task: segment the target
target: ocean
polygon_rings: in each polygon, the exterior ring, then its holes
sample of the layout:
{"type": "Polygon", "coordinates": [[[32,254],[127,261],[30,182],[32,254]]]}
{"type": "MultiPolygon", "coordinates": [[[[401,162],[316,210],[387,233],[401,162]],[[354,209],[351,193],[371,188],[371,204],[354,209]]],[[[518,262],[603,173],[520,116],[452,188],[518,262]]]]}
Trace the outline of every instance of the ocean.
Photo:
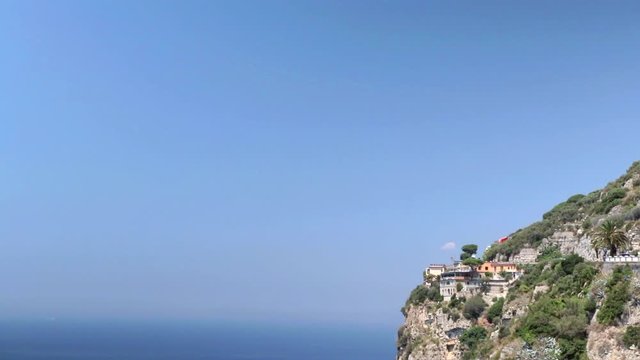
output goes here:
{"type": "Polygon", "coordinates": [[[42,321],[38,322],[16,322],[0,324],[0,359],[7,360],[117,359],[121,360],[136,359],[200,359],[223,360],[393,360],[395,356],[395,329],[391,327],[318,326],[248,325],[226,324],[176,323],[131,323],[42,321]]]}

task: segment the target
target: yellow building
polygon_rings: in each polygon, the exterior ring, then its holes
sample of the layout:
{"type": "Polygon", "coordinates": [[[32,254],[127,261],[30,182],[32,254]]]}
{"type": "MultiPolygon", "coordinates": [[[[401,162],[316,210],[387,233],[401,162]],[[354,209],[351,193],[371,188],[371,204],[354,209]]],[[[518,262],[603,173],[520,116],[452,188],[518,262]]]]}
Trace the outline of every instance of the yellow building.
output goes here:
{"type": "Polygon", "coordinates": [[[427,275],[438,276],[439,276],[445,271],[446,267],[446,265],[442,264],[431,264],[425,271],[427,275]]]}

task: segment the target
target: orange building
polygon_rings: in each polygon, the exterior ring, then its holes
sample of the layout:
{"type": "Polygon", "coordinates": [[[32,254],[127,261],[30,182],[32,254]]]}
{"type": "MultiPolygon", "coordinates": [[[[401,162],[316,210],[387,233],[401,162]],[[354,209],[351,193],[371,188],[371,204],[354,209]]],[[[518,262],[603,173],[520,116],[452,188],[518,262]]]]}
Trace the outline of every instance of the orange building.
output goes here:
{"type": "Polygon", "coordinates": [[[480,266],[477,271],[482,273],[489,272],[496,274],[503,272],[508,272],[512,273],[514,272],[518,272],[516,264],[512,263],[504,262],[486,262],[480,266]]]}

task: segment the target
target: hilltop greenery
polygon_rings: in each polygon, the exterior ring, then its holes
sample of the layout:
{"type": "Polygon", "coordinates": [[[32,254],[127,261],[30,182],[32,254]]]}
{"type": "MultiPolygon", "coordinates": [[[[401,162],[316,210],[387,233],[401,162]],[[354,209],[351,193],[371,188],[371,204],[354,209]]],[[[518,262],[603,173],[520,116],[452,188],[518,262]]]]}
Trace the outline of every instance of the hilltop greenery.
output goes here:
{"type": "MultiPolygon", "coordinates": [[[[586,195],[580,194],[573,195],[544,214],[541,220],[515,232],[509,236],[509,240],[501,244],[494,244],[482,254],[485,260],[494,260],[500,255],[508,257],[518,253],[523,248],[528,246],[539,247],[543,239],[549,237],[557,230],[582,228],[587,230],[604,217],[616,206],[622,205],[622,213],[615,218],[621,221],[635,221],[640,220],[640,207],[638,203],[640,199],[640,186],[635,187],[633,191],[629,191],[622,186],[636,175],[640,175],[640,161],[635,161],[624,175],[607,185],[604,189],[592,192],[586,195]]],[[[640,185],[640,177],[634,181],[640,185]]]]}

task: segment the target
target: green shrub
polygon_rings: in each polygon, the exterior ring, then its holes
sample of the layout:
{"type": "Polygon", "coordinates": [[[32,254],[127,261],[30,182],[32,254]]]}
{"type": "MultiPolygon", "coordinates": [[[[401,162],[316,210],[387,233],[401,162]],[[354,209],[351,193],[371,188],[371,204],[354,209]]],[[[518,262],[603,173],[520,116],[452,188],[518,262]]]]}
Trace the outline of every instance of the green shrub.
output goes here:
{"type": "Polygon", "coordinates": [[[406,301],[410,304],[420,304],[424,302],[427,298],[429,290],[430,289],[422,285],[418,285],[410,294],[409,299],[406,301]]]}
{"type": "Polygon", "coordinates": [[[574,339],[570,339],[558,338],[558,343],[560,350],[560,359],[583,359],[588,360],[585,352],[587,340],[582,338],[574,339]]]}
{"type": "Polygon", "coordinates": [[[479,326],[474,326],[467,329],[460,335],[459,340],[460,342],[466,349],[471,351],[475,350],[478,344],[487,338],[487,331],[483,328],[479,326]]]}
{"type": "Polygon", "coordinates": [[[543,220],[549,220],[558,223],[563,223],[572,222],[578,220],[580,215],[579,210],[579,206],[576,201],[572,202],[567,201],[563,203],[558,204],[551,210],[543,215],[543,220]]]}
{"type": "Polygon", "coordinates": [[[558,246],[556,245],[548,245],[543,248],[540,252],[537,258],[538,262],[552,259],[561,258],[562,254],[558,246]]]}
{"type": "Polygon", "coordinates": [[[603,198],[600,203],[595,206],[592,213],[599,214],[608,214],[612,208],[622,203],[622,199],[626,196],[626,189],[622,188],[614,188],[609,190],[603,198]]]}
{"type": "Polygon", "coordinates": [[[529,311],[523,319],[517,332],[523,339],[529,343],[533,342],[537,336],[554,336],[556,332],[552,322],[553,318],[559,317],[563,308],[563,303],[559,300],[552,299],[547,296],[542,296],[544,297],[530,305],[529,311]]]}
{"type": "Polygon", "coordinates": [[[511,335],[511,326],[509,325],[505,326],[501,326],[499,330],[499,338],[502,339],[506,337],[511,335]]]}
{"type": "Polygon", "coordinates": [[[401,325],[397,332],[397,338],[396,345],[398,349],[401,349],[406,347],[409,342],[410,338],[409,332],[405,331],[406,327],[405,325],[401,325]]]}
{"type": "Polygon", "coordinates": [[[463,309],[463,313],[464,317],[470,320],[477,320],[484,311],[487,305],[484,301],[481,296],[477,295],[477,296],[472,297],[465,302],[463,309]]]}
{"type": "Polygon", "coordinates": [[[585,263],[583,258],[576,255],[570,255],[555,266],[554,270],[548,269],[539,277],[539,281],[543,280],[551,286],[550,294],[554,296],[566,296],[577,295],[587,290],[598,272],[592,263],[585,263]]]}
{"type": "Polygon", "coordinates": [[[627,189],[623,188],[615,188],[610,190],[607,194],[605,198],[605,200],[621,199],[626,196],[627,189]]]}
{"type": "Polygon", "coordinates": [[[540,278],[546,263],[542,262],[534,265],[528,265],[523,267],[524,275],[517,281],[515,285],[521,293],[526,293],[530,291],[534,287],[540,283],[540,278]]]}
{"type": "Polygon", "coordinates": [[[542,336],[570,339],[586,337],[586,328],[588,323],[583,301],[577,298],[554,298],[548,295],[542,295],[539,300],[530,305],[529,311],[523,319],[517,332],[524,340],[529,342],[537,337],[542,336]]]}
{"type": "Polygon", "coordinates": [[[499,275],[504,279],[508,281],[511,281],[513,278],[513,273],[504,271],[501,271],[499,275]]]}
{"type": "Polygon", "coordinates": [[[579,200],[578,200],[577,204],[582,207],[587,207],[592,204],[599,200],[600,196],[600,191],[593,191],[584,197],[579,200]]]}
{"type": "Polygon", "coordinates": [[[499,322],[502,316],[505,299],[504,298],[500,298],[488,309],[487,314],[487,318],[490,323],[495,324],[499,322]]]}
{"type": "Polygon", "coordinates": [[[570,203],[578,203],[587,196],[583,195],[584,194],[577,194],[572,196],[565,202],[570,203]]]}
{"type": "Polygon", "coordinates": [[[605,325],[615,325],[624,312],[624,306],[629,298],[629,293],[624,284],[620,284],[607,293],[607,296],[598,313],[598,323],[605,325]]]}
{"type": "Polygon", "coordinates": [[[418,305],[423,303],[427,300],[439,302],[443,300],[442,296],[440,295],[440,291],[439,284],[435,283],[429,287],[423,285],[419,285],[413,289],[410,295],[405,304],[405,308],[408,308],[409,305],[418,305]]]}
{"type": "Polygon", "coordinates": [[[594,298],[590,296],[591,297],[588,297],[585,303],[585,310],[588,314],[588,318],[591,319],[593,316],[597,308],[597,303],[594,298]]]}
{"type": "Polygon", "coordinates": [[[454,294],[451,298],[448,306],[451,308],[456,308],[464,302],[462,299],[464,299],[464,297],[458,298],[456,294],[454,294]]]}
{"type": "Polygon", "coordinates": [[[607,214],[616,206],[621,204],[623,200],[619,199],[614,199],[614,200],[606,202],[602,202],[597,205],[594,209],[594,213],[602,215],[607,214]]]}
{"type": "Polygon", "coordinates": [[[581,263],[576,265],[574,269],[574,280],[577,287],[578,292],[586,288],[593,280],[599,271],[591,264],[585,263],[581,263]]]}
{"type": "Polygon", "coordinates": [[[629,211],[624,215],[624,219],[627,221],[631,221],[640,220],[640,206],[637,206],[629,211]]]}
{"type": "Polygon", "coordinates": [[[640,326],[628,326],[625,331],[623,338],[623,342],[625,346],[630,347],[634,345],[637,347],[640,347],[640,326]]]}
{"type": "Polygon", "coordinates": [[[572,274],[576,266],[580,263],[584,262],[584,258],[574,253],[572,253],[564,259],[562,260],[561,265],[564,274],[572,274]]]}
{"type": "Polygon", "coordinates": [[[616,267],[613,272],[611,277],[606,286],[606,295],[605,300],[597,314],[597,319],[599,323],[610,326],[615,325],[619,318],[623,315],[626,303],[629,301],[630,297],[629,289],[630,283],[631,269],[627,266],[625,267],[616,267]]]}
{"type": "Polygon", "coordinates": [[[528,266],[529,273],[523,277],[523,284],[529,284],[533,285],[545,282],[550,286],[550,292],[538,295],[526,314],[519,322],[515,333],[529,344],[536,343],[540,337],[551,337],[557,339],[560,349],[562,359],[586,359],[586,348],[587,326],[596,306],[595,301],[590,297],[585,298],[576,296],[588,288],[595,277],[597,270],[591,263],[584,263],[584,259],[576,255],[567,257],[561,260],[557,259],[545,260],[534,266],[528,266]]]}

